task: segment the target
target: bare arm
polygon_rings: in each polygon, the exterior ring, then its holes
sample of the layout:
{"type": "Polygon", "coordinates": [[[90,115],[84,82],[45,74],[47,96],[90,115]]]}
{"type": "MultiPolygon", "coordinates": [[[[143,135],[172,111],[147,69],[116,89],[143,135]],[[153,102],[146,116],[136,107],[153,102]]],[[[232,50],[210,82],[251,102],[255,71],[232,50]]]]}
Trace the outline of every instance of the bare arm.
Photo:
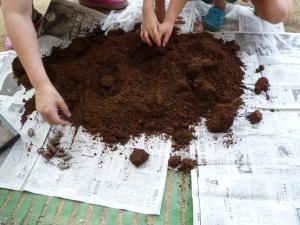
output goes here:
{"type": "Polygon", "coordinates": [[[143,9],[142,7],[143,13],[146,9],[146,11],[152,9],[153,11],[154,5],[154,0],[144,0],[143,3],[143,9]]]}
{"type": "Polygon", "coordinates": [[[161,40],[160,42],[160,37],[158,33],[158,25],[159,23],[156,15],[154,11],[154,0],[144,0],[143,2],[143,6],[142,11],[143,15],[141,31],[140,36],[142,40],[150,46],[152,46],[151,38],[155,43],[156,45],[160,46],[161,40]]]}
{"type": "Polygon", "coordinates": [[[56,124],[67,124],[67,121],[62,120],[58,115],[56,109],[59,108],[66,116],[70,116],[70,113],[62,98],[52,85],[47,75],[42,62],[38,44],[36,32],[31,18],[32,12],[32,0],[1,0],[5,25],[9,36],[30,80],[32,85],[36,91],[36,107],[39,112],[41,112],[44,117],[49,123],[56,124]]]}
{"type": "Polygon", "coordinates": [[[166,16],[163,23],[159,25],[159,30],[160,34],[162,37],[162,43],[165,47],[172,33],[174,25],[179,14],[182,10],[187,2],[187,0],[170,0],[170,2],[169,6],[167,10],[166,16]]]}
{"type": "Polygon", "coordinates": [[[187,2],[187,0],[170,0],[170,3],[168,8],[167,11],[165,20],[172,22],[174,25],[176,20],[176,19],[179,14],[182,10],[187,2]]]}
{"type": "Polygon", "coordinates": [[[50,82],[47,76],[42,63],[40,53],[38,47],[36,33],[31,19],[32,9],[32,0],[25,0],[21,1],[15,0],[2,0],[2,4],[4,19],[6,27],[8,34],[12,41],[20,59],[29,76],[29,78],[33,86],[37,88],[41,85],[46,85],[50,82]]]}

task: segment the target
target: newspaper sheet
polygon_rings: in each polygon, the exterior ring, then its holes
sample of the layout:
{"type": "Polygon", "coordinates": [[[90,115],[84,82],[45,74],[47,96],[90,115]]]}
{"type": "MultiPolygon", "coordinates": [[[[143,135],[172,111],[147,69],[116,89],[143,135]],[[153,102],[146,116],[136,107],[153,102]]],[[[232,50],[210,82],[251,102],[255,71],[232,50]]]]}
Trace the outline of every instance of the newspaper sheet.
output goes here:
{"type": "MultiPolygon", "coordinates": [[[[197,139],[190,147],[191,155],[196,158],[201,166],[192,171],[192,180],[194,224],[214,225],[233,224],[298,224],[300,212],[298,175],[299,169],[299,142],[297,137],[299,130],[296,125],[300,119],[300,83],[297,74],[300,67],[300,35],[285,33],[282,24],[272,25],[255,16],[251,8],[235,5],[228,5],[226,12],[226,22],[220,33],[214,33],[215,37],[227,40],[236,40],[241,46],[240,56],[246,65],[244,82],[247,88],[243,97],[246,106],[241,109],[233,127],[234,139],[236,143],[228,147],[225,143],[229,137],[223,134],[212,135],[202,126],[197,127],[197,139]],[[272,86],[268,95],[254,95],[252,90],[256,80],[262,74],[256,74],[255,69],[262,63],[267,69],[262,73],[269,78],[272,86]],[[245,118],[245,114],[257,108],[263,110],[264,121],[257,125],[251,125],[245,118]]],[[[0,96],[0,110],[21,133],[23,138],[5,155],[0,155],[0,186],[18,190],[24,190],[119,208],[127,209],[139,212],[159,214],[167,167],[167,162],[171,147],[170,141],[157,137],[147,141],[142,138],[123,147],[122,154],[106,152],[100,140],[94,140],[80,129],[73,138],[75,130],[70,127],[50,127],[35,113],[22,129],[18,121],[21,115],[24,91],[11,82],[11,62],[15,56],[14,51],[0,56],[1,63],[0,72],[0,87],[7,93],[0,96]],[[74,157],[70,170],[60,171],[56,166],[60,162],[54,159],[48,163],[38,156],[34,149],[46,144],[55,129],[63,129],[66,134],[63,138],[62,143],[74,157]],[[150,148],[151,158],[142,170],[137,170],[125,160],[133,146],[150,148]],[[41,131],[31,140],[26,140],[26,130],[32,126],[41,131]],[[9,82],[15,88],[6,88],[5,82],[9,82]],[[27,145],[32,145],[32,150],[26,153],[27,145]],[[164,151],[155,151],[155,149],[164,149],[164,151]],[[5,175],[8,170],[10,175],[5,175]]],[[[87,33],[96,25],[95,21],[100,22],[106,30],[121,27],[126,30],[132,29],[136,23],[141,21],[141,1],[131,0],[129,6],[124,10],[111,12],[105,20],[104,15],[75,5],[55,0],[46,16],[47,20],[40,31],[40,45],[43,54],[50,54],[52,46],[65,47],[70,43],[70,39],[87,33]]],[[[210,7],[201,1],[189,1],[182,14],[186,22],[181,28],[183,32],[193,32],[202,31],[201,18],[210,7]]],[[[26,93],[26,98],[34,93],[26,93]]]]}
{"type": "MultiPolygon", "coordinates": [[[[23,136],[11,149],[0,155],[0,187],[16,190],[25,190],[31,192],[86,202],[110,207],[130,210],[147,214],[159,214],[161,206],[167,171],[168,160],[171,148],[171,141],[162,137],[147,138],[143,137],[131,141],[125,146],[119,146],[116,152],[109,151],[100,138],[96,140],[80,128],[77,132],[71,127],[48,126],[37,113],[33,113],[25,124],[21,127],[20,119],[24,109],[23,99],[31,98],[35,91],[25,92],[24,88],[18,86],[13,78],[11,64],[16,55],[14,51],[0,53],[0,112],[16,129],[23,136]],[[67,170],[60,170],[57,165],[62,161],[55,158],[47,161],[37,153],[37,149],[45,145],[57,130],[63,131],[64,135],[59,143],[73,157],[70,161],[71,167],[67,170]],[[137,169],[129,162],[129,156],[133,148],[142,148],[147,150],[150,155],[149,160],[141,167],[137,169]],[[34,137],[28,137],[27,132],[30,127],[36,131],[34,137]]],[[[66,1],[58,0],[52,0],[39,33],[39,42],[42,54],[49,55],[53,46],[60,47],[66,47],[73,38],[86,35],[106,19],[106,15],[66,1]]]]}
{"type": "MultiPolygon", "coordinates": [[[[273,225],[285,224],[300,225],[300,197],[299,193],[300,187],[299,181],[300,163],[299,139],[300,129],[298,125],[300,121],[300,88],[299,84],[300,78],[298,70],[300,69],[300,34],[284,33],[283,24],[271,25],[255,16],[252,9],[240,6],[230,6],[238,9],[236,14],[232,11],[227,13],[227,21],[222,32],[213,34],[217,37],[229,40],[234,40],[241,46],[240,57],[246,66],[244,81],[246,87],[244,96],[245,106],[241,108],[232,127],[232,135],[220,134],[216,135],[208,132],[204,126],[197,127],[197,139],[190,147],[191,154],[196,157],[200,166],[192,172],[193,213],[195,225],[233,225],[238,224],[273,225]],[[255,83],[260,76],[268,77],[271,87],[268,94],[255,95],[253,91],[255,83]],[[256,109],[260,109],[263,114],[263,121],[256,125],[251,125],[245,118],[247,114],[256,109]],[[265,70],[261,73],[255,73],[255,69],[260,65],[265,65],[265,70]],[[227,140],[234,140],[233,145],[227,145],[227,140]]],[[[205,15],[207,9],[204,3],[196,3],[201,5],[200,14],[205,15]]]]}
{"type": "MultiPolygon", "coordinates": [[[[110,30],[118,28],[122,28],[123,30],[128,31],[132,30],[134,28],[135,24],[140,23],[142,20],[142,5],[143,1],[141,1],[129,0],[129,4],[127,8],[125,10],[119,11],[114,11],[108,15],[108,19],[103,22],[102,26],[104,30],[110,30]]],[[[193,1],[189,1],[184,8],[180,14],[180,16],[182,16],[185,23],[176,26],[180,28],[180,29],[182,33],[190,32],[194,21],[196,20],[196,14],[195,9],[196,11],[195,2],[193,1]]],[[[170,0],[166,0],[165,2],[166,6],[166,8],[169,4],[170,0]]]]}
{"type": "Polygon", "coordinates": [[[152,214],[159,214],[160,211],[167,170],[167,164],[171,147],[171,141],[164,141],[158,137],[149,139],[141,138],[125,146],[119,146],[119,150],[112,152],[106,149],[104,144],[98,140],[93,140],[93,137],[85,133],[80,129],[74,137],[74,129],[67,127],[64,130],[64,135],[60,142],[63,149],[69,149],[68,153],[73,156],[70,169],[62,171],[55,167],[61,160],[56,158],[47,163],[43,157],[39,157],[26,183],[24,190],[47,195],[60,197],[117,208],[125,209],[138,212],[152,214]],[[129,156],[133,148],[139,148],[146,149],[150,156],[146,164],[138,168],[129,162],[129,156]]]}

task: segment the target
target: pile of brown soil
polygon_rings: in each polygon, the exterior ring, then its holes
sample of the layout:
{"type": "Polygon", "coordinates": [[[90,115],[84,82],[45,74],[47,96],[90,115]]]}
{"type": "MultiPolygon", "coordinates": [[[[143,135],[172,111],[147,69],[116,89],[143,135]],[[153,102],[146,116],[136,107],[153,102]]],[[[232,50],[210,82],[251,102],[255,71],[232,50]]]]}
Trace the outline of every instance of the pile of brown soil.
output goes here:
{"type": "MultiPolygon", "coordinates": [[[[104,142],[111,144],[119,143],[124,144],[132,137],[137,137],[144,133],[148,136],[164,133],[172,137],[176,148],[184,148],[194,138],[193,129],[189,127],[198,123],[201,118],[206,118],[208,127],[211,132],[226,132],[232,124],[237,110],[242,103],[243,86],[242,81],[244,73],[241,68],[243,64],[237,56],[239,48],[234,42],[225,42],[214,39],[209,33],[179,35],[173,34],[166,48],[150,48],[140,41],[138,30],[127,33],[119,30],[110,33],[107,37],[101,31],[97,30],[87,38],[74,40],[67,49],[59,49],[55,48],[51,56],[43,58],[44,65],[51,81],[66,101],[72,113],[71,123],[77,127],[82,125],[90,134],[102,136],[104,142]]],[[[19,83],[30,89],[31,85],[18,59],[13,62],[13,68],[19,83]]],[[[34,98],[25,103],[26,111],[21,121],[26,121],[28,115],[34,110],[34,98]]]]}

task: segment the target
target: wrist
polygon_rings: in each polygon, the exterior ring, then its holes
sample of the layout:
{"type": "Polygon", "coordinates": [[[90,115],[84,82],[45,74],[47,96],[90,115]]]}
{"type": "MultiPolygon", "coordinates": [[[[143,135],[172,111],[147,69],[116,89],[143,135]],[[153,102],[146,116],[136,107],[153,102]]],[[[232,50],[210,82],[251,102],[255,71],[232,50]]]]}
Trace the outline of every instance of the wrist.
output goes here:
{"type": "Polygon", "coordinates": [[[142,12],[144,17],[145,15],[148,16],[149,16],[154,13],[154,9],[148,8],[143,8],[142,12]]]}
{"type": "Polygon", "coordinates": [[[167,14],[165,17],[164,22],[164,23],[168,23],[169,24],[174,25],[176,20],[176,17],[171,16],[167,14]]]}
{"type": "Polygon", "coordinates": [[[45,71],[44,67],[39,67],[37,68],[31,68],[31,70],[27,72],[29,79],[33,87],[36,91],[51,87],[52,86],[53,86],[50,80],[47,75],[46,71],[45,71]]]}
{"type": "Polygon", "coordinates": [[[152,0],[148,1],[150,0],[144,0],[142,8],[143,13],[147,13],[151,11],[153,11],[154,5],[152,0]]]}
{"type": "Polygon", "coordinates": [[[34,87],[36,91],[37,92],[38,92],[42,90],[48,89],[53,87],[50,81],[44,81],[40,82],[35,85],[34,86],[34,87]]]}

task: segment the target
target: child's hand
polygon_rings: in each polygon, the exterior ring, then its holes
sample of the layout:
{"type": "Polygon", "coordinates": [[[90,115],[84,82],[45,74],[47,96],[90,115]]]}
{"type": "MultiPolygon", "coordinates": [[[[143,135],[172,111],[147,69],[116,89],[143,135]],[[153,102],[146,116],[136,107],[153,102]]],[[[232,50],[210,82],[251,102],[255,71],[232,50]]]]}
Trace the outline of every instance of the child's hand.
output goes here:
{"type": "Polygon", "coordinates": [[[39,87],[36,91],[36,107],[37,111],[41,113],[44,119],[50,124],[64,125],[68,125],[69,123],[68,121],[64,120],[59,116],[58,111],[59,110],[67,117],[71,117],[71,114],[66,104],[63,99],[57,91],[52,85],[45,85],[47,86],[39,87]]]}
{"type": "Polygon", "coordinates": [[[142,40],[150,46],[152,46],[152,43],[150,39],[151,38],[155,43],[158,47],[159,46],[161,45],[161,40],[158,31],[158,27],[159,23],[153,9],[151,9],[143,11],[143,19],[142,23],[140,36],[142,40]]]}
{"type": "Polygon", "coordinates": [[[178,16],[176,19],[175,24],[179,25],[184,24],[185,24],[185,21],[183,16],[178,16]]]}
{"type": "Polygon", "coordinates": [[[167,43],[168,42],[173,30],[174,24],[174,23],[168,20],[166,20],[161,24],[159,24],[159,33],[162,38],[162,43],[163,47],[165,47],[167,43]]]}

